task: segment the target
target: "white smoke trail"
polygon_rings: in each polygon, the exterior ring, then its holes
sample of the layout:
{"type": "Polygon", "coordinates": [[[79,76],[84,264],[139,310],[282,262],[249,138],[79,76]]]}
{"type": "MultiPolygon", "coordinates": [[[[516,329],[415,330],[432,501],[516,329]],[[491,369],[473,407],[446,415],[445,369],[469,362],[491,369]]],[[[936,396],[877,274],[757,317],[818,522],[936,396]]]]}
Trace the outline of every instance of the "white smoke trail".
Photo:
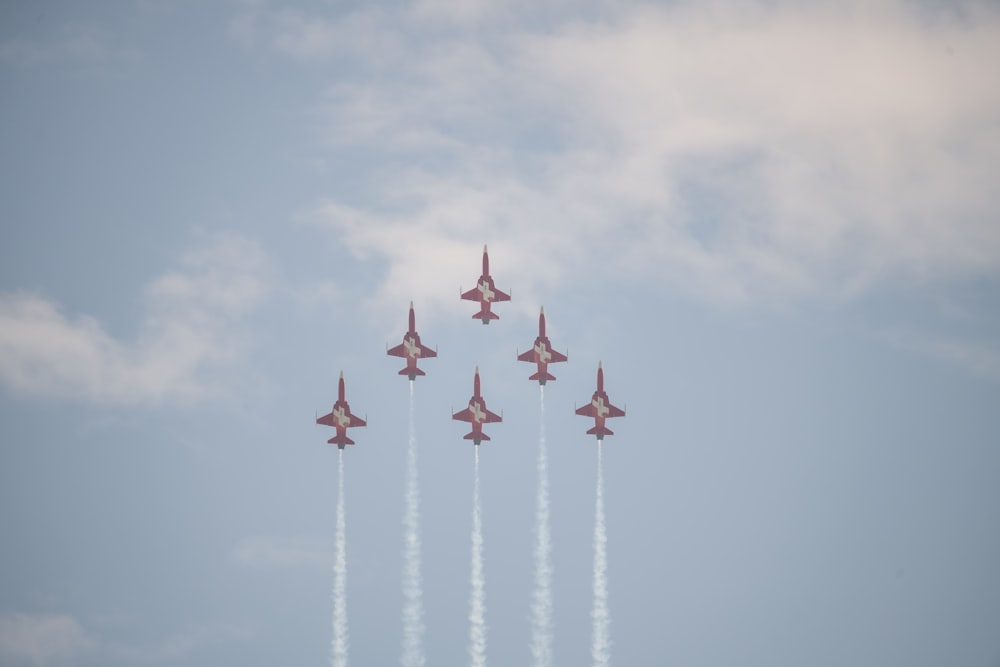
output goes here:
{"type": "Polygon", "coordinates": [[[343,449],[339,449],[338,491],[336,517],[336,528],[333,596],[333,636],[331,650],[331,663],[333,667],[346,667],[348,650],[348,628],[346,608],[346,571],[345,524],[344,477],[343,449]]]}
{"type": "Polygon", "coordinates": [[[414,382],[410,379],[409,434],[405,493],[403,567],[402,586],[404,599],[403,618],[403,648],[401,662],[404,667],[423,667],[425,660],[423,645],[423,622],[419,509],[420,502],[417,469],[416,442],[414,428],[414,382]]]}
{"type": "Polygon", "coordinates": [[[485,586],[483,568],[483,544],[479,482],[479,447],[474,445],[475,455],[475,467],[473,493],[473,519],[471,543],[471,572],[470,581],[471,585],[469,618],[470,622],[469,647],[470,663],[472,667],[486,667],[486,644],[487,628],[485,622],[485,586]]]}
{"type": "Polygon", "coordinates": [[[607,667],[610,663],[610,613],[608,608],[607,571],[607,538],[605,526],[603,499],[603,481],[602,442],[598,441],[598,458],[594,543],[594,563],[593,586],[594,601],[592,610],[593,628],[592,659],[595,667],[607,667]]]}
{"type": "Polygon", "coordinates": [[[551,543],[549,520],[549,500],[545,419],[544,385],[540,385],[540,408],[541,412],[539,446],[537,465],[536,524],[535,565],[535,577],[531,608],[532,614],[532,636],[531,651],[535,667],[551,667],[553,636],[552,619],[553,605],[551,584],[552,580],[551,543]]]}

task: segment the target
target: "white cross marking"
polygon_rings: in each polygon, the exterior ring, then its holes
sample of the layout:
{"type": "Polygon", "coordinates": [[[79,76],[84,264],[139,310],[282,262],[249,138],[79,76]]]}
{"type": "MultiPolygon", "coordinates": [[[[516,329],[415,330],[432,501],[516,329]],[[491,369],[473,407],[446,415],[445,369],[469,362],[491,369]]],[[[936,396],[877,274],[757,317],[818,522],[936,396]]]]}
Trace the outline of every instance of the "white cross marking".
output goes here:
{"type": "Polygon", "coordinates": [[[540,361],[544,363],[548,363],[551,358],[551,354],[548,350],[543,342],[539,342],[534,349],[540,361]]]}
{"type": "Polygon", "coordinates": [[[592,405],[596,410],[597,416],[604,417],[610,412],[610,408],[604,405],[604,401],[602,397],[597,398],[592,400],[592,405]]]}
{"type": "Polygon", "coordinates": [[[481,408],[480,403],[473,401],[470,404],[470,410],[472,414],[473,421],[477,423],[483,422],[486,416],[485,412],[481,408]]]}
{"type": "Polygon", "coordinates": [[[344,408],[340,407],[333,410],[334,420],[337,425],[345,427],[350,423],[350,415],[345,412],[344,408]]]}
{"type": "Polygon", "coordinates": [[[489,289],[489,285],[487,281],[484,280],[479,283],[478,288],[482,295],[481,299],[487,302],[492,301],[495,297],[495,293],[489,289]]]}
{"type": "Polygon", "coordinates": [[[411,358],[419,357],[421,353],[420,347],[416,343],[415,339],[406,337],[404,339],[404,346],[407,356],[411,358]]]}

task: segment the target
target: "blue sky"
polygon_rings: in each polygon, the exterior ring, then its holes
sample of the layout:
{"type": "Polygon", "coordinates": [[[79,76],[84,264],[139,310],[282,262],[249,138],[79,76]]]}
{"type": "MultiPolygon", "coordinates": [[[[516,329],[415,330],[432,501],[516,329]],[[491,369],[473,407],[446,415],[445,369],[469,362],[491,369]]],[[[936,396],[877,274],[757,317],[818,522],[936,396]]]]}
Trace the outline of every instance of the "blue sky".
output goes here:
{"type": "Polygon", "coordinates": [[[596,450],[573,406],[589,399],[600,360],[611,399],[629,410],[603,445],[612,662],[624,665],[1000,665],[1000,201],[995,183],[1000,161],[1000,13],[992,3],[878,2],[514,2],[274,3],[256,0],[209,3],[148,1],[5,3],[0,12],[0,574],[0,665],[112,665],[323,664],[330,656],[337,455],[314,416],[330,410],[343,369],[350,406],[369,421],[344,456],[350,663],[397,664],[402,645],[402,520],[409,389],[385,347],[400,342],[412,299],[422,340],[439,351],[415,386],[427,664],[466,663],[473,452],[449,412],[466,404],[478,364],[489,409],[505,414],[480,452],[488,660],[496,665],[528,663],[539,394],[515,354],[532,343],[543,305],[553,346],[569,353],[544,397],[551,495],[555,665],[589,661],[596,450]],[[457,297],[477,279],[486,242],[497,287],[513,294],[488,328],[471,319],[476,306],[457,297]]]}

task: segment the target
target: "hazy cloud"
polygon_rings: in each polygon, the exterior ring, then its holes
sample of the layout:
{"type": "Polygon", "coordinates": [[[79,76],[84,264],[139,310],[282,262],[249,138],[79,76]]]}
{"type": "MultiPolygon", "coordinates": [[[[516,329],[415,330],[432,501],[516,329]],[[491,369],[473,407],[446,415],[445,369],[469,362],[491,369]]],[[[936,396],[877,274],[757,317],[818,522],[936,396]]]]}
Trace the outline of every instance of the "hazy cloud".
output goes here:
{"type": "Polygon", "coordinates": [[[0,663],[13,666],[18,665],[41,667],[70,663],[97,646],[96,642],[73,616],[65,614],[34,614],[12,613],[0,615],[0,663]]]}
{"type": "Polygon", "coordinates": [[[923,356],[930,357],[957,367],[978,376],[994,381],[1000,381],[1000,350],[994,341],[978,340],[956,336],[934,336],[917,332],[898,329],[884,332],[881,336],[891,345],[923,356]]]}
{"type": "Polygon", "coordinates": [[[104,63],[120,60],[134,60],[137,56],[137,52],[118,44],[103,27],[88,23],[73,23],[63,25],[47,38],[35,38],[15,37],[0,42],[0,62],[24,66],[57,62],[62,63],[104,63]]]}
{"type": "Polygon", "coordinates": [[[96,319],[89,316],[67,317],[56,304],[42,297],[20,293],[0,294],[0,379],[14,391],[32,395],[73,397],[95,402],[129,404],[184,400],[220,394],[224,388],[218,372],[239,362],[249,342],[238,325],[241,319],[264,298],[268,260],[256,242],[231,233],[210,237],[204,246],[183,256],[180,267],[154,280],[145,290],[146,314],[138,339],[129,343],[110,336],[96,319]]]}
{"type": "Polygon", "coordinates": [[[252,536],[244,539],[236,545],[233,551],[234,560],[244,566],[256,568],[282,568],[319,565],[327,566],[332,561],[333,553],[331,545],[315,539],[297,538],[283,538],[271,536],[252,536]]]}

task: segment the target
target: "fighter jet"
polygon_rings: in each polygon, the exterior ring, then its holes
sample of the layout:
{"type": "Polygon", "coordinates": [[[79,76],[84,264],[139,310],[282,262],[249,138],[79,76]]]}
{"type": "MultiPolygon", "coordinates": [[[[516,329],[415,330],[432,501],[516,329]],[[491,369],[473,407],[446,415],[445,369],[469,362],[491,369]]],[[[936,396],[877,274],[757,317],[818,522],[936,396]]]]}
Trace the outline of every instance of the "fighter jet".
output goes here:
{"type": "Polygon", "coordinates": [[[415,329],[415,316],[413,303],[411,300],[409,311],[409,328],[403,337],[403,343],[387,350],[388,355],[400,357],[405,357],[407,365],[397,373],[401,375],[407,375],[411,381],[418,375],[425,375],[424,371],[417,367],[417,361],[419,357],[428,358],[437,356],[437,352],[423,345],[418,334],[415,329]]]}
{"type": "Polygon", "coordinates": [[[463,437],[472,440],[478,446],[482,440],[491,440],[482,430],[484,423],[501,422],[502,417],[488,410],[480,392],[480,380],[478,365],[475,370],[474,385],[474,391],[467,408],[452,415],[453,419],[472,423],[472,431],[463,437]]]}
{"type": "Polygon", "coordinates": [[[461,294],[461,299],[480,302],[480,311],[472,316],[473,319],[481,319],[484,325],[488,325],[491,319],[499,319],[498,315],[491,311],[491,301],[510,301],[510,295],[501,291],[495,287],[493,279],[490,275],[488,254],[486,245],[484,245],[482,265],[482,274],[479,279],[476,287],[461,294]]]}
{"type": "Polygon", "coordinates": [[[517,356],[518,360],[535,363],[537,364],[537,372],[527,379],[532,380],[537,380],[540,385],[545,385],[547,380],[555,380],[555,377],[547,372],[548,363],[565,362],[569,358],[565,355],[552,349],[550,342],[545,333],[545,319],[544,310],[542,306],[539,317],[539,333],[531,350],[517,356]]]}
{"type": "Polygon", "coordinates": [[[604,425],[607,418],[620,417],[625,416],[625,411],[611,404],[603,387],[604,382],[602,365],[599,361],[597,373],[597,389],[594,393],[591,402],[584,406],[576,409],[576,414],[595,418],[595,426],[587,431],[587,434],[595,434],[598,441],[602,441],[605,435],[613,435],[613,432],[604,425]]]}
{"type": "Polygon", "coordinates": [[[339,449],[344,449],[346,445],[354,445],[354,441],[347,436],[347,429],[351,427],[361,427],[366,426],[366,421],[352,414],[349,405],[345,399],[345,383],[342,370],[339,379],[338,399],[333,405],[332,412],[316,419],[316,423],[336,428],[336,435],[327,442],[331,444],[337,444],[339,449]]]}

